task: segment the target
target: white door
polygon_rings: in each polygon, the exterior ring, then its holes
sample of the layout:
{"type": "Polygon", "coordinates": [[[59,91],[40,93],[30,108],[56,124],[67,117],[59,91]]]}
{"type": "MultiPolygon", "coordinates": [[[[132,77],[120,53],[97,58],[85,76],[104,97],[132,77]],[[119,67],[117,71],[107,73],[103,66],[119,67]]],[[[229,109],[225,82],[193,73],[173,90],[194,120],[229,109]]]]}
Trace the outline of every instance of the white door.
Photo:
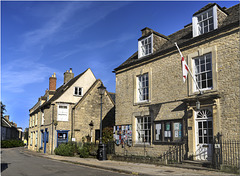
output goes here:
{"type": "Polygon", "coordinates": [[[212,152],[213,134],[213,126],[212,115],[211,111],[207,109],[204,109],[197,112],[196,117],[196,159],[199,160],[209,160],[209,162],[212,158],[212,152]]]}

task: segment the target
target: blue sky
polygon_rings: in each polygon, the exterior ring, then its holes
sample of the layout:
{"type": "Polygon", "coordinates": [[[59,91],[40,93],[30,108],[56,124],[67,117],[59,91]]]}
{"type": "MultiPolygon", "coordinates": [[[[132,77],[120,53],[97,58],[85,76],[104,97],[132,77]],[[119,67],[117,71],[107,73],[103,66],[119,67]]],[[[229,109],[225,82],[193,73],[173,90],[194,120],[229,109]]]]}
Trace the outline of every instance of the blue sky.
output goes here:
{"type": "MultiPolygon", "coordinates": [[[[141,29],[148,27],[164,35],[169,35],[181,29],[186,25],[190,23],[192,15],[201,8],[210,2],[204,1],[199,2],[189,1],[182,2],[178,1],[130,2],[125,1],[113,2],[108,1],[104,2],[77,1],[69,2],[58,1],[52,2],[27,1],[23,2],[3,1],[1,3],[1,99],[7,110],[6,114],[10,115],[10,120],[12,120],[20,126],[24,128],[28,127],[29,110],[45,92],[49,85],[49,78],[55,71],[57,78],[57,88],[63,84],[63,73],[71,67],[76,76],[90,67],[98,80],[99,77],[110,92],[115,92],[115,75],[112,71],[137,51],[137,39],[141,37],[141,29]]],[[[218,4],[222,7],[230,7],[238,3],[238,1],[219,1],[218,4]]]]}

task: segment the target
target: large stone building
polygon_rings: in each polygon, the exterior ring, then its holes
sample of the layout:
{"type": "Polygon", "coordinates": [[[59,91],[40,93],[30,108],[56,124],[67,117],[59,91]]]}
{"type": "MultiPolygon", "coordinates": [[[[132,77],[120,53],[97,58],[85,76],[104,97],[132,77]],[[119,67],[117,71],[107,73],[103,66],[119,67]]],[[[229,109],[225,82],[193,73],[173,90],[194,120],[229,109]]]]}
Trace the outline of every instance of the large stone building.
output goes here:
{"type": "Polygon", "coordinates": [[[211,160],[213,138],[219,133],[225,139],[240,139],[240,117],[239,111],[240,104],[239,93],[240,89],[239,60],[239,4],[229,8],[221,8],[219,5],[210,3],[192,15],[192,23],[187,25],[182,29],[168,36],[159,33],[149,28],[142,29],[142,35],[138,40],[138,51],[129,58],[122,64],[114,70],[116,77],[116,125],[114,129],[114,136],[119,147],[116,147],[116,153],[120,155],[128,154],[131,155],[140,155],[159,156],[173,146],[176,145],[186,144],[187,157],[202,160],[211,160]],[[180,55],[175,45],[176,41],[202,93],[201,95],[192,77],[188,74],[187,80],[183,83],[183,78],[180,55]]]}
{"type": "MultiPolygon", "coordinates": [[[[98,92],[98,87],[102,84],[101,80],[95,78],[94,74],[92,72],[90,68],[75,77],[71,69],[64,73],[64,81],[63,85],[56,89],[56,81],[57,79],[55,74],[49,78],[49,90],[47,90],[44,96],[40,97],[38,101],[30,110],[28,148],[32,150],[50,153],[53,154],[54,150],[59,144],[68,142],[69,141],[82,142],[82,140],[87,140],[90,142],[95,142],[99,140],[100,118],[100,96],[98,92]]],[[[102,98],[103,104],[103,127],[114,125],[114,103],[111,97],[113,95],[106,91],[102,98]]]]}

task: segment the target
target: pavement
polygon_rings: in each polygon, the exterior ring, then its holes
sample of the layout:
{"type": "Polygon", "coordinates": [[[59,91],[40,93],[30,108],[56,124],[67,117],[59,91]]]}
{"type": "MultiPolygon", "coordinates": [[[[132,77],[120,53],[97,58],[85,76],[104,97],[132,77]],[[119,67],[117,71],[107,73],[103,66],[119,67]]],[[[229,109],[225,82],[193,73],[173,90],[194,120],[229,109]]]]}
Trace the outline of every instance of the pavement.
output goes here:
{"type": "Polygon", "coordinates": [[[158,175],[225,175],[223,176],[231,175],[235,175],[221,172],[219,172],[216,170],[205,170],[197,169],[181,168],[177,166],[174,167],[162,165],[146,164],[138,163],[134,163],[119,161],[110,160],[100,161],[96,159],[92,158],[80,158],[79,156],[71,157],[62,156],[56,155],[51,155],[37,152],[29,150],[25,148],[23,148],[21,152],[22,152],[28,155],[32,155],[60,161],[90,167],[118,172],[131,175],[153,176],[158,175]]]}

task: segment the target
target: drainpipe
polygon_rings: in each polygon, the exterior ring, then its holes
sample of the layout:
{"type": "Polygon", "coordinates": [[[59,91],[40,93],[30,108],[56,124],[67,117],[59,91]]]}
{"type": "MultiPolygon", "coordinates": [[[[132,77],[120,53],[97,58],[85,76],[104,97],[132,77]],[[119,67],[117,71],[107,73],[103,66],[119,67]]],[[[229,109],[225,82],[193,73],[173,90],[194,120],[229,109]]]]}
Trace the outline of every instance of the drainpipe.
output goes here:
{"type": "Polygon", "coordinates": [[[54,104],[52,104],[52,143],[51,150],[51,154],[53,154],[53,150],[54,140],[54,130],[53,132],[54,128],[54,104]]]}
{"type": "Polygon", "coordinates": [[[74,107],[73,109],[72,107],[71,120],[71,142],[73,137],[74,138],[75,137],[74,132],[73,133],[74,127],[73,128],[74,125],[74,120],[73,122],[74,118],[74,116],[73,118],[75,111],[74,107]]]}

